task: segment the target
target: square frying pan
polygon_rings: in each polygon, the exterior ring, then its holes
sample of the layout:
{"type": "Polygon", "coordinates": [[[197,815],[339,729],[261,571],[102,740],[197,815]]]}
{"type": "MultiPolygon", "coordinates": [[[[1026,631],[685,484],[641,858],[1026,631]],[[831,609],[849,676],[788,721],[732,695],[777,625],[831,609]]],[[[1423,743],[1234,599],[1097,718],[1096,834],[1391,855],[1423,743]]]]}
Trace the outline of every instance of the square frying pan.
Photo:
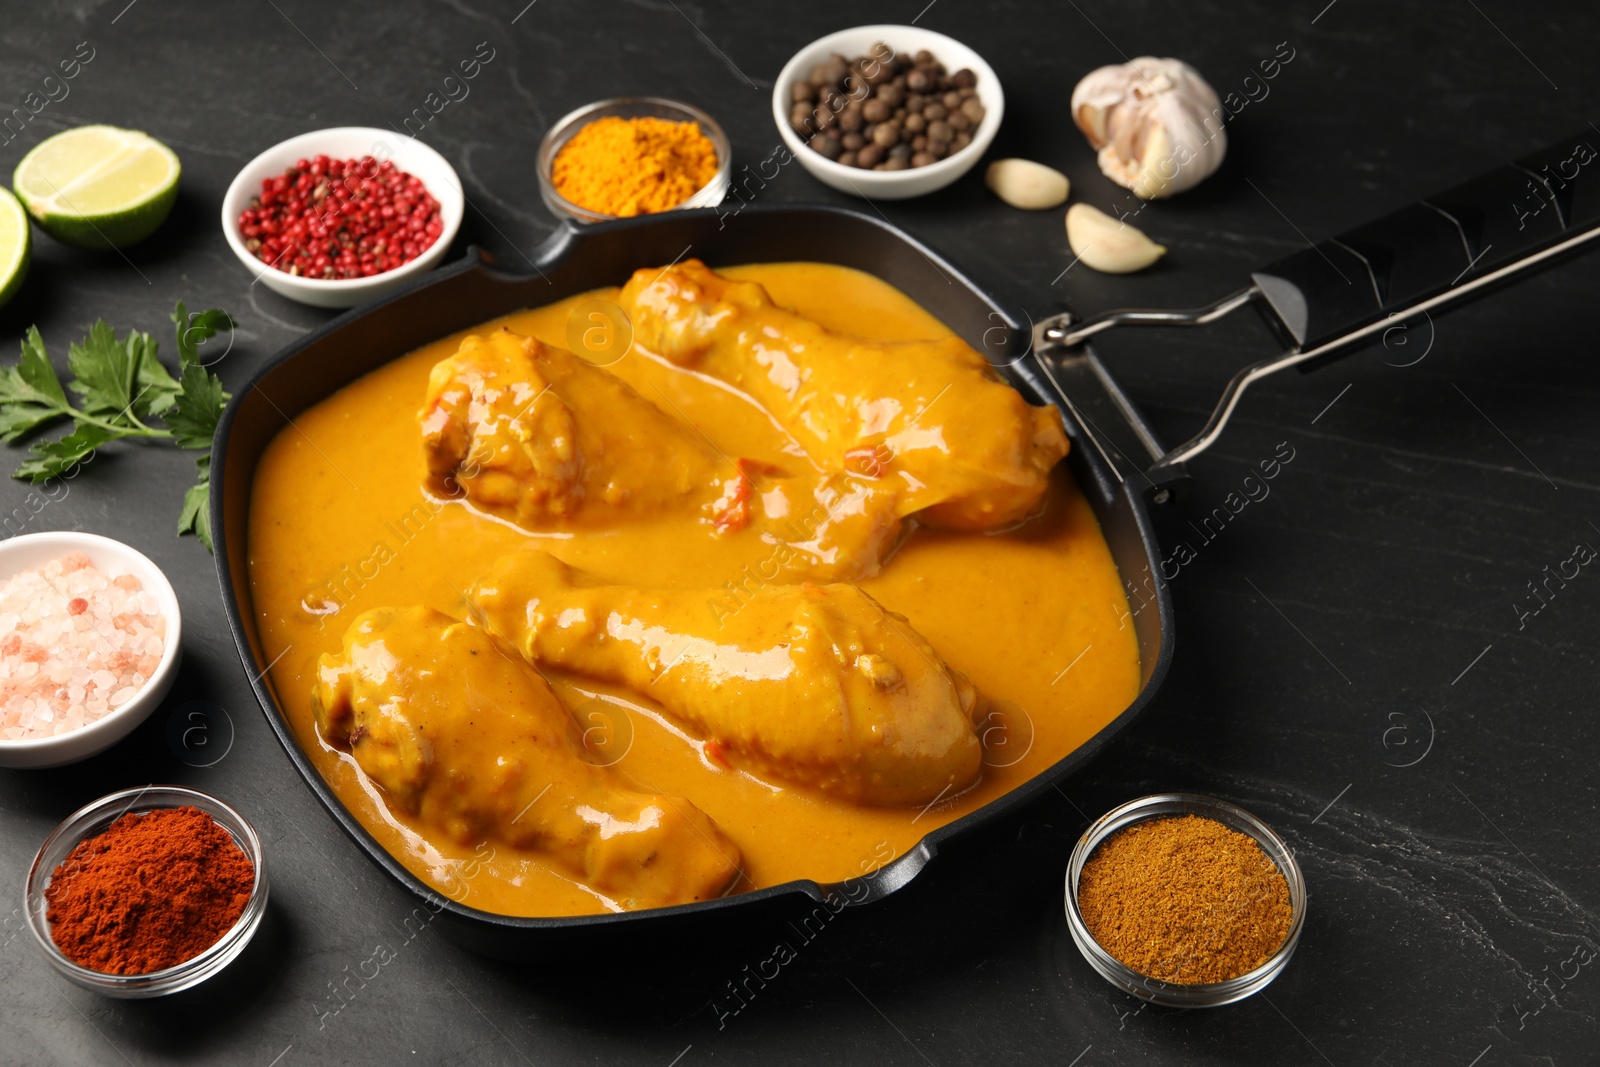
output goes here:
{"type": "Polygon", "coordinates": [[[502,269],[478,250],[376,302],[349,311],[278,352],[232,400],[217,432],[210,504],[218,573],[231,631],[263,712],[300,776],[358,848],[434,915],[453,940],[487,955],[526,961],[548,952],[624,943],[636,953],[650,941],[677,946],[726,922],[728,912],[785,914],[829,899],[861,904],[884,899],[912,881],[949,842],[974,834],[1073,774],[1132,724],[1158,689],[1172,656],[1174,619],[1147,507],[1166,501],[1186,478],[1184,464],[1214,442],[1249,384],[1290,366],[1308,369],[1353,350],[1398,320],[1469,298],[1591,244],[1600,233],[1600,170],[1592,136],[1581,135],[1285,259],[1253,275],[1250,286],[1207,307],[1186,311],[1122,311],[1082,321],[1069,313],[1034,325],[1006,308],[942,256],[878,216],[840,207],[752,205],[730,226],[716,209],[674,212],[558,231],[535,253],[531,272],[502,269]],[[271,441],[294,417],[356,379],[432,340],[509,313],[624,281],[637,269],[678,261],[690,253],[715,267],[754,262],[815,261],[850,267],[882,278],[940,317],[1033,402],[1059,404],[1073,446],[1066,460],[1097,517],[1129,595],[1141,662],[1141,690],[1128,707],[1075,751],[1004,795],[927,835],[894,862],[845,886],[800,880],[703,902],[647,911],[549,918],[509,917],[476,909],[439,895],[380,846],[330,789],[295,738],[267,671],[249,584],[248,512],[257,465],[271,441]],[[1199,435],[1174,449],[1165,449],[1087,343],[1097,332],[1118,326],[1203,325],[1248,304],[1259,309],[1286,352],[1238,372],[1199,435]]]}

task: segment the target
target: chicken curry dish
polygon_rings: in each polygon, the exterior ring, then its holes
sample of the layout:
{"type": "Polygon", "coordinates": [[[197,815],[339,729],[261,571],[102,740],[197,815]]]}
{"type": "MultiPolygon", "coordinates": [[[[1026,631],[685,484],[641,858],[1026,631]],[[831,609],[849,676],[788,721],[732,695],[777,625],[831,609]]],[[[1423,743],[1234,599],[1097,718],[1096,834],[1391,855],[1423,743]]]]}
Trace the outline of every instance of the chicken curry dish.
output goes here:
{"type": "Polygon", "coordinates": [[[270,682],[299,742],[342,803],[399,862],[450,899],[501,915],[554,916],[671,906],[799,879],[837,882],[889,864],[929,832],[990,802],[1068,755],[1134,702],[1141,681],[1138,651],[1123,586],[1091,509],[1061,462],[1069,447],[1057,409],[1032,405],[932,315],[878,278],[816,262],[710,268],[693,259],[636,273],[624,286],[509,315],[394,360],[298,415],[273,440],[256,471],[250,512],[249,579],[270,682]]]}

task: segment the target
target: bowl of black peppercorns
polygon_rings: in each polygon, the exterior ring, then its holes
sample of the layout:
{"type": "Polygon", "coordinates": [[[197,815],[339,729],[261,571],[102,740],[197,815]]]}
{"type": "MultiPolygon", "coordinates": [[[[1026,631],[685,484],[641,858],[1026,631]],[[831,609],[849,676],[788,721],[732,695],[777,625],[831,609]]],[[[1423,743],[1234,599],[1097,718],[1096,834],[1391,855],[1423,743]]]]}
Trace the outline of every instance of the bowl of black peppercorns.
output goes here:
{"type": "Polygon", "coordinates": [[[789,152],[811,174],[832,188],[868,199],[903,199],[923,195],[949,185],[971,169],[991,143],[1003,116],[1004,96],[994,71],[976,52],[950,37],[914,26],[872,25],[836,32],[813,42],[788,61],[776,81],[773,98],[774,117],[789,152]]]}

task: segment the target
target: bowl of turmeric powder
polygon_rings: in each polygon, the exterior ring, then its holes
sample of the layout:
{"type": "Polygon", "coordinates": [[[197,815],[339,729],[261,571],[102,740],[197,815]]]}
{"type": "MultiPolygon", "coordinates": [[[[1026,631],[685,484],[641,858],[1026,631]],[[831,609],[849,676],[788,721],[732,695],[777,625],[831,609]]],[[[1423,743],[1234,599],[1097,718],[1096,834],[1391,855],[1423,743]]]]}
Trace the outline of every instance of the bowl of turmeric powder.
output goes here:
{"type": "Polygon", "coordinates": [[[1173,1007],[1213,1007],[1235,1002],[1263,989],[1281,973],[1295,950],[1305,920],[1307,896],[1302,873],[1288,844],[1260,819],[1229,802],[1195,794],[1169,793],[1144,797],[1116,807],[1087,828],[1071,855],[1066,880],[1066,915],[1072,939],[1091,966],[1111,984],[1146,1001],[1173,1007]]]}
{"type": "Polygon", "coordinates": [[[692,105],[660,97],[628,97],[602,101],[574,110],[554,124],[541,142],[537,163],[542,200],[555,215],[587,223],[688,208],[714,207],[722,201],[730,184],[731,148],[723,129],[706,113],[692,105]]]}

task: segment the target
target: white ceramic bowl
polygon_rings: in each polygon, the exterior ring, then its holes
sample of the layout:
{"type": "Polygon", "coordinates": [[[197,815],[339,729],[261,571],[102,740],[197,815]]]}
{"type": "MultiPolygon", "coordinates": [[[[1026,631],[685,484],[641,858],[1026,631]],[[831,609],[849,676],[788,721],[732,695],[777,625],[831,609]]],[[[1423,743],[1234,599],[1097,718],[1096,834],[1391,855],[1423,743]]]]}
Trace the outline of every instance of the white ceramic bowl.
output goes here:
{"type": "Polygon", "coordinates": [[[99,570],[111,576],[127,573],[138,577],[144,590],[155,597],[167,623],[164,652],[154,673],[136,695],[101,719],[70,733],[52,737],[23,740],[0,740],[0,766],[16,768],[46,768],[77,762],[106,750],[142,723],[162,701],[176,677],[181,651],[181,619],[178,598],[162,571],[142,553],[114,539],[82,532],[46,532],[17,536],[0,542],[0,580],[75,551],[83,552],[99,570]]]}
{"type": "Polygon", "coordinates": [[[990,145],[1004,117],[1004,95],[995,72],[976,51],[945,35],[915,26],[886,24],[863,26],[828,34],[802,49],[789,60],[777,78],[772,97],[773,117],[786,147],[810,174],[834,189],[871,200],[906,199],[930,193],[951,184],[972,168],[990,145]],[[867,54],[870,47],[881,40],[898,54],[913,54],[925,48],[950,72],[969,67],[977,77],[976,90],[986,112],[968,147],[928,166],[896,171],[874,171],[840,165],[807,146],[790,126],[791,88],[796,81],[809,76],[811,69],[836,53],[848,59],[867,54]]]}
{"type": "Polygon", "coordinates": [[[258,155],[239,172],[224,195],[221,211],[221,227],[229,246],[260,283],[291,300],[318,307],[347,308],[383,294],[405,281],[439,264],[459,230],[466,202],[460,178],[443,156],[419,140],[377,128],[339,127],[306,133],[279,143],[258,155]],[[367,278],[332,280],[299,277],[266,265],[246,248],[236,220],[260,192],[264,179],[280,175],[297,161],[321,154],[340,160],[370,155],[393,161],[396,167],[419,178],[439,204],[443,230],[433,244],[415,259],[399,267],[367,278]]]}

